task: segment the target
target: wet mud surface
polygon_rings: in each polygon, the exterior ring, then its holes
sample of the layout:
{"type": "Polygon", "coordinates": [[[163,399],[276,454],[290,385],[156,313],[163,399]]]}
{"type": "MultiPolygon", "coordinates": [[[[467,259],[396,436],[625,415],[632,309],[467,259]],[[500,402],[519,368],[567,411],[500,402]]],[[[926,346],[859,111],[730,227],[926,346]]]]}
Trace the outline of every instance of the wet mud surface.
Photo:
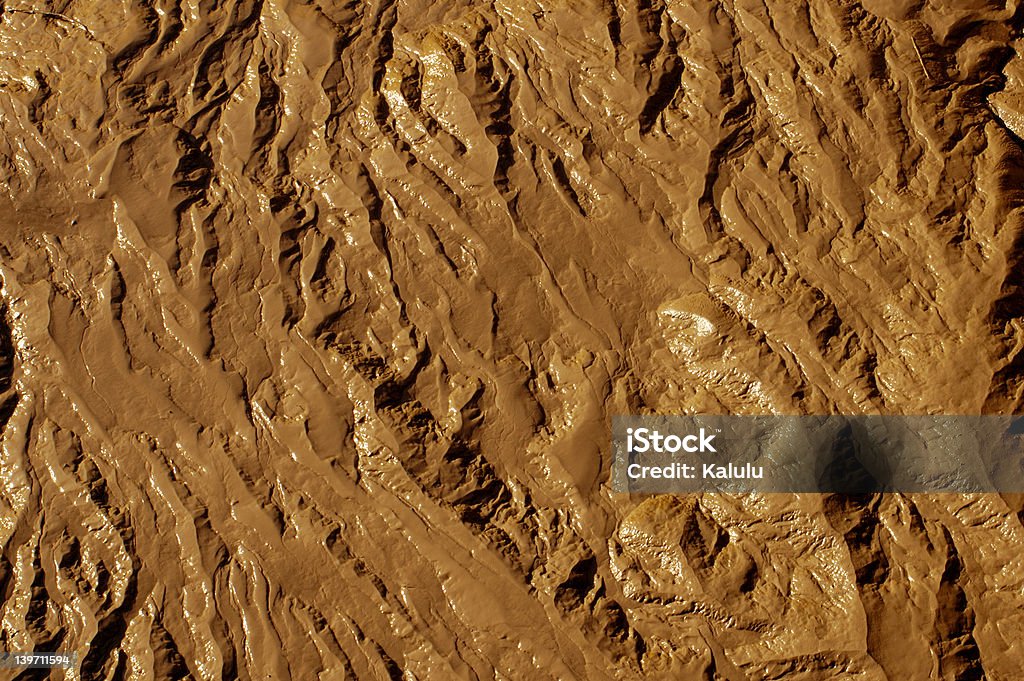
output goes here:
{"type": "Polygon", "coordinates": [[[0,547],[0,649],[78,651],[80,665],[63,679],[1020,679],[1024,661],[1024,532],[1021,499],[996,496],[623,496],[608,485],[610,416],[635,413],[1012,413],[1021,409],[1024,333],[1022,204],[1024,113],[1023,9],[1000,2],[837,0],[382,2],[28,0],[4,3],[0,17],[0,547]]]}

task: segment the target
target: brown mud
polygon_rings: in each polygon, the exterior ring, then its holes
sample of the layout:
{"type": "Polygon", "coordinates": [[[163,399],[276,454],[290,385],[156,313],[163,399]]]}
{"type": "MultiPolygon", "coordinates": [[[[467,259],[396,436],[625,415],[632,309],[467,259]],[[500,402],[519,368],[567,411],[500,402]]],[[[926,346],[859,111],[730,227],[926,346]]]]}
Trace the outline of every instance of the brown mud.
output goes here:
{"type": "Polygon", "coordinates": [[[1024,394],[1023,7],[995,1],[769,0],[565,0],[298,2],[283,0],[11,0],[0,8],[0,547],[0,649],[78,651],[81,664],[63,679],[726,679],[1024,679],[1024,531],[1021,499],[992,496],[724,496],[627,498],[608,485],[610,415],[629,413],[1015,413],[1024,394]]]}

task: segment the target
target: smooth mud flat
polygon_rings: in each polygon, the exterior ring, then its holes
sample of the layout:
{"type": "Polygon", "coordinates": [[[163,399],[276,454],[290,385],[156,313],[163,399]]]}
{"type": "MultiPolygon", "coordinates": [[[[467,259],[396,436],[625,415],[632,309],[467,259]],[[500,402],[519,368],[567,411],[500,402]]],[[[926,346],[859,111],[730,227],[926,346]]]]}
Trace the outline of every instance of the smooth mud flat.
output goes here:
{"type": "Polygon", "coordinates": [[[1010,495],[618,494],[610,486],[612,416],[635,414],[1007,414],[1020,412],[1024,383],[1024,6],[989,0],[567,0],[292,2],[285,0],[10,0],[0,11],[0,651],[65,651],[79,656],[70,670],[0,668],[0,679],[402,680],[1018,680],[1024,677],[1024,501],[1010,495]]]}

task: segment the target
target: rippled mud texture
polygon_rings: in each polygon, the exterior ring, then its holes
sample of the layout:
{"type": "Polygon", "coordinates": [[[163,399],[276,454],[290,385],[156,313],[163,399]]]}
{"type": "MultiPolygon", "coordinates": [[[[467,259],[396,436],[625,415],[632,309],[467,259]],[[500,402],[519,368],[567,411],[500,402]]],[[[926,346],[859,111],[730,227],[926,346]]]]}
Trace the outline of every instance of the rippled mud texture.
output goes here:
{"type": "Polygon", "coordinates": [[[612,495],[608,485],[610,415],[626,413],[1009,413],[1022,408],[1024,331],[1022,202],[1024,67],[1017,38],[1024,11],[998,2],[853,0],[361,2],[11,0],[0,16],[0,251],[3,316],[0,351],[1,648],[79,651],[80,665],[67,679],[1019,679],[1024,665],[1024,537],[1020,499],[990,497],[636,497],[612,495]]]}

